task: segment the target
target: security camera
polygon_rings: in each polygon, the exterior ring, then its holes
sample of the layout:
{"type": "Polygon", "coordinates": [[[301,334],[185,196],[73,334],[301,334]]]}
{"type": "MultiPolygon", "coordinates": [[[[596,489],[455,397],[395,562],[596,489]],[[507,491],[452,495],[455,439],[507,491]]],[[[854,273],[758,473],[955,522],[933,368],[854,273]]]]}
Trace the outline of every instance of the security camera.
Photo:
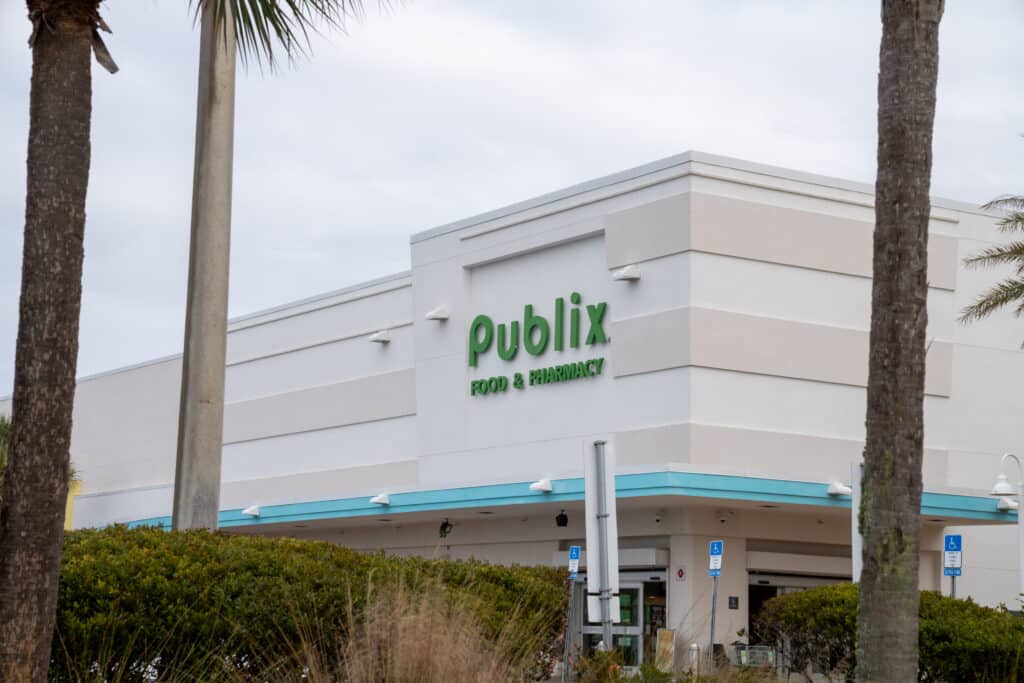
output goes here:
{"type": "Polygon", "coordinates": [[[654,520],[656,524],[660,524],[665,516],[665,510],[656,510],[654,520]]]}

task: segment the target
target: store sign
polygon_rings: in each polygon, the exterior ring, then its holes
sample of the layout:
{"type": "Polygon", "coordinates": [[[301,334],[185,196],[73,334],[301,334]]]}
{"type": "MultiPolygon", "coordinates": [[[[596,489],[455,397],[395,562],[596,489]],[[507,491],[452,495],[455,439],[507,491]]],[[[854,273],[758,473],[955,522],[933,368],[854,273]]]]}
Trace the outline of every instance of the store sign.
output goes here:
{"type": "MultiPolygon", "coordinates": [[[[583,304],[582,297],[577,291],[569,295],[569,304],[562,296],[554,300],[552,320],[535,312],[533,304],[524,305],[523,319],[495,324],[491,317],[483,314],[476,316],[470,325],[468,339],[468,366],[477,367],[479,358],[494,351],[501,360],[512,362],[522,348],[528,355],[541,356],[550,349],[557,352],[589,346],[605,345],[609,340],[603,325],[608,303],[583,304]]],[[[499,375],[470,381],[470,395],[477,396],[505,392],[510,388],[521,389],[531,386],[570,381],[598,376],[602,373],[605,359],[601,356],[585,360],[533,369],[525,373],[517,372],[510,375],[499,375]]]]}

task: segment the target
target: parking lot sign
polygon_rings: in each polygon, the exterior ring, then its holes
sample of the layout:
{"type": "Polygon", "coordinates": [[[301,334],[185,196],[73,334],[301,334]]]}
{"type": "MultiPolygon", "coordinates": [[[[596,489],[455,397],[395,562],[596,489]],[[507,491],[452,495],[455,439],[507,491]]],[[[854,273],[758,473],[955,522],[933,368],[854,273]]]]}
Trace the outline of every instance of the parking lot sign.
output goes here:
{"type": "Polygon", "coordinates": [[[962,561],[963,557],[962,542],[962,536],[958,534],[953,535],[944,535],[944,541],[943,564],[945,576],[957,577],[962,575],[962,561]]]}

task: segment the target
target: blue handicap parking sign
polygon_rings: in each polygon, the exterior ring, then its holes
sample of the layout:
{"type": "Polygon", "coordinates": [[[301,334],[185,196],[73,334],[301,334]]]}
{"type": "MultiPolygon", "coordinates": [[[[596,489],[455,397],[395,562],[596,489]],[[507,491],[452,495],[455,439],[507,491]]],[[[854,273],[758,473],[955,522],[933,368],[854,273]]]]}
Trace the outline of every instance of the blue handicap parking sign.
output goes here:
{"type": "Polygon", "coordinates": [[[943,570],[944,576],[961,576],[963,567],[962,536],[958,534],[957,535],[944,535],[943,570]]]}
{"type": "Polygon", "coordinates": [[[713,556],[719,555],[723,555],[723,541],[719,540],[715,541],[711,541],[709,550],[709,554],[713,556]]]}
{"type": "Polygon", "coordinates": [[[569,557],[570,560],[580,560],[580,554],[581,546],[570,546],[569,557]]]}

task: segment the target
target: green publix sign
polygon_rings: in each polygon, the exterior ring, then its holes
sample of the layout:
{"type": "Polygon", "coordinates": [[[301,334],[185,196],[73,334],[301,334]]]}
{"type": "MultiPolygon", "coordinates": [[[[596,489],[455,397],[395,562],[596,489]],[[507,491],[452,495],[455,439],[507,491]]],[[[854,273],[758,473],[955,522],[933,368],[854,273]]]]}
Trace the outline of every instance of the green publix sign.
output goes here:
{"type": "MultiPolygon", "coordinates": [[[[550,348],[559,353],[567,348],[577,349],[584,345],[590,346],[607,344],[609,339],[604,329],[604,319],[607,309],[607,302],[582,305],[582,296],[574,291],[569,297],[569,306],[563,297],[555,298],[553,322],[535,313],[533,304],[525,305],[522,323],[517,320],[495,326],[490,316],[477,315],[470,324],[468,340],[468,366],[476,367],[480,357],[494,349],[500,359],[513,362],[521,348],[529,355],[541,356],[550,348]]],[[[500,375],[470,381],[470,396],[478,396],[509,391],[509,387],[522,390],[528,385],[533,386],[593,377],[601,374],[605,358],[597,357],[588,360],[532,369],[525,375],[517,371],[510,376],[500,375]]]]}

